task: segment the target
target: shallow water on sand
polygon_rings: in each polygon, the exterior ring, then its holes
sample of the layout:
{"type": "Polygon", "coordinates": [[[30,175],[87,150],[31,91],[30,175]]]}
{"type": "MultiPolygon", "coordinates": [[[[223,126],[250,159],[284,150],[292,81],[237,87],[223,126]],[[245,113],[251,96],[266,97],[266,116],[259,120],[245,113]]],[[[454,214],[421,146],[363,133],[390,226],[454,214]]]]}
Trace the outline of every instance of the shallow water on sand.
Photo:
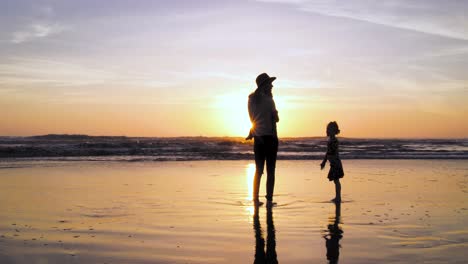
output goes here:
{"type": "MultiPolygon", "coordinates": [[[[255,260],[272,263],[321,263],[338,260],[342,263],[465,263],[468,246],[468,162],[460,160],[343,160],[346,176],[342,179],[343,201],[340,207],[328,201],[333,197],[334,187],[326,178],[327,170],[320,171],[318,161],[278,161],[274,206],[257,206],[250,202],[254,167],[249,161],[139,162],[21,162],[3,163],[0,170],[0,263],[251,263],[255,260]]],[[[261,190],[264,194],[265,183],[263,178],[261,190]]]]}

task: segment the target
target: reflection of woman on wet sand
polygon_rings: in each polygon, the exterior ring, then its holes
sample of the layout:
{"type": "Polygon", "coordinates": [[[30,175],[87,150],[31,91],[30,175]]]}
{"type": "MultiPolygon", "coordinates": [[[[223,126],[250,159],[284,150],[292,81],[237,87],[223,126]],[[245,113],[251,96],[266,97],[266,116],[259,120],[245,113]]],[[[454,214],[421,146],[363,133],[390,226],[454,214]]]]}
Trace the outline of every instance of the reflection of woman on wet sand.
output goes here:
{"type": "Polygon", "coordinates": [[[255,234],[256,243],[255,248],[255,258],[254,263],[270,264],[276,264],[278,263],[276,251],[276,244],[275,229],[273,221],[273,214],[271,205],[267,205],[267,232],[266,253],[265,250],[265,239],[264,239],[260,223],[259,214],[259,205],[256,203],[254,211],[253,223],[255,234]]]}
{"type": "Polygon", "coordinates": [[[335,217],[329,218],[329,222],[328,227],[327,234],[323,236],[326,241],[326,246],[327,252],[326,256],[329,263],[338,263],[339,255],[339,250],[340,246],[339,241],[343,236],[343,231],[339,225],[340,221],[341,207],[341,203],[335,203],[335,217]]]}

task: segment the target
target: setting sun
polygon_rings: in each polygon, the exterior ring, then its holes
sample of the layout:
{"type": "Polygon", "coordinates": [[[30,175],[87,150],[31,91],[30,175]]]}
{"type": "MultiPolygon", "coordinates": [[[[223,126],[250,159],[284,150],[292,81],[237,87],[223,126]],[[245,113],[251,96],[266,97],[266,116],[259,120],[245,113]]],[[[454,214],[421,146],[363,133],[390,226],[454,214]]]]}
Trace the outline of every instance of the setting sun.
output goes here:
{"type": "MultiPolygon", "coordinates": [[[[240,92],[221,95],[217,97],[213,105],[216,110],[215,113],[215,119],[219,126],[219,130],[222,131],[221,135],[226,136],[246,137],[248,134],[252,125],[249,117],[247,103],[248,105],[248,95],[254,91],[244,90],[238,91],[240,92]]],[[[281,135],[282,135],[286,132],[287,124],[291,124],[289,118],[282,118],[282,114],[286,114],[291,112],[289,106],[286,102],[286,98],[280,95],[274,97],[277,108],[279,112],[280,119],[280,123],[278,123],[278,129],[281,135]],[[285,126],[281,125],[285,124],[285,126]]]]}
{"type": "Polygon", "coordinates": [[[250,119],[248,113],[247,100],[248,102],[248,93],[247,91],[243,93],[242,92],[223,95],[219,96],[215,104],[215,108],[220,110],[216,114],[220,124],[221,124],[220,128],[223,132],[225,136],[239,136],[243,137],[247,136],[251,127],[250,119]]]}

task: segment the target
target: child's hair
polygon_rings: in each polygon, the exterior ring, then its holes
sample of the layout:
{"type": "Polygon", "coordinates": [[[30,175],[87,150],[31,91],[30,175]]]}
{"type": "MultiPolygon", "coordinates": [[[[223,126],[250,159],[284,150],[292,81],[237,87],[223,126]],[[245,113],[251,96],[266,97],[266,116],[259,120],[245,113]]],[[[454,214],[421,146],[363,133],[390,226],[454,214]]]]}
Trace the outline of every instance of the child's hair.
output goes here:
{"type": "Polygon", "coordinates": [[[340,130],[336,121],[332,121],[334,122],[330,122],[327,126],[327,130],[331,131],[332,132],[337,135],[338,134],[340,133],[340,130]]]}

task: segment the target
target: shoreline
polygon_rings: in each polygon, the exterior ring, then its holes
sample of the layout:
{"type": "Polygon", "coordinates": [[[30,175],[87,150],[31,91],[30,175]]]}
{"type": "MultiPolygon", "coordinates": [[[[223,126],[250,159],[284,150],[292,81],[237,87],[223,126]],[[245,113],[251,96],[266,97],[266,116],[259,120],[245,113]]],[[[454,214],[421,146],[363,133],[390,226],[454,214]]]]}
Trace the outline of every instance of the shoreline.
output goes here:
{"type": "MultiPolygon", "coordinates": [[[[342,180],[343,202],[339,208],[329,201],[335,188],[326,178],[327,170],[321,171],[316,164],[305,161],[283,161],[278,163],[274,201],[276,205],[269,209],[265,204],[257,209],[251,201],[252,179],[255,168],[253,161],[195,161],[173,162],[62,162],[46,161],[23,163],[18,167],[0,169],[0,202],[0,262],[5,263],[105,263],[252,263],[267,252],[275,252],[278,262],[298,264],[307,263],[321,263],[338,256],[340,261],[347,263],[395,263],[438,262],[463,263],[468,245],[466,240],[468,212],[466,173],[468,169],[466,162],[457,160],[348,160],[343,163],[346,175],[342,180]]],[[[260,194],[263,202],[265,179],[262,179],[260,194]]]]}

